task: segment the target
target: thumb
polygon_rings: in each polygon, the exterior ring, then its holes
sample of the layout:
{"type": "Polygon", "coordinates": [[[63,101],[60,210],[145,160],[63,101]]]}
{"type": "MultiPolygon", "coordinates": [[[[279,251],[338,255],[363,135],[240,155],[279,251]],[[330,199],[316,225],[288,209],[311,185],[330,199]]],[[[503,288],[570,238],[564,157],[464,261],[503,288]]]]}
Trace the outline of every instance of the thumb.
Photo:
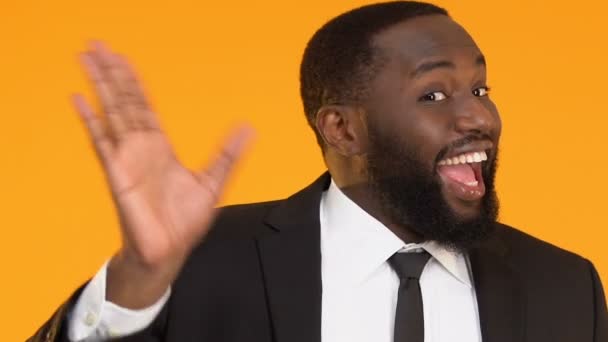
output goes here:
{"type": "Polygon", "coordinates": [[[233,130],[226,140],[219,151],[208,166],[197,173],[197,177],[200,182],[208,187],[217,200],[225,183],[234,167],[235,163],[240,159],[248,143],[253,140],[255,133],[253,127],[244,124],[233,130]]]}

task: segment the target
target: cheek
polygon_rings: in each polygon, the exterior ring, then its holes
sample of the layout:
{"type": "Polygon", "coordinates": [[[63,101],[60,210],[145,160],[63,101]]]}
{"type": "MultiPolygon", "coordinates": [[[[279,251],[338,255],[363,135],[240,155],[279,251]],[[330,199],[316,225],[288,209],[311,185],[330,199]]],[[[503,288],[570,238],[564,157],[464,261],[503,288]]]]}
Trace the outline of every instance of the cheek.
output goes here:
{"type": "Polygon", "coordinates": [[[444,146],[443,142],[446,136],[446,130],[448,126],[446,123],[429,116],[416,120],[413,132],[417,144],[424,153],[426,158],[435,160],[434,159],[439,151],[444,146]]]}
{"type": "Polygon", "coordinates": [[[416,111],[411,111],[401,117],[404,119],[394,122],[392,127],[399,127],[401,140],[404,144],[408,144],[408,149],[414,152],[417,159],[422,163],[428,167],[428,171],[433,171],[435,166],[436,158],[443,147],[445,147],[450,125],[445,115],[438,113],[431,112],[430,110],[420,110],[416,111]]]}
{"type": "Polygon", "coordinates": [[[367,108],[370,120],[378,134],[402,145],[400,148],[411,152],[417,160],[427,166],[430,171],[434,170],[436,158],[439,152],[449,140],[449,133],[450,127],[449,116],[444,114],[448,108],[438,108],[441,106],[424,106],[412,101],[405,100],[403,96],[384,96],[381,101],[374,101],[373,105],[367,108]]]}
{"type": "Polygon", "coordinates": [[[494,133],[496,136],[496,138],[499,138],[501,133],[502,127],[502,121],[499,113],[497,107],[494,102],[490,100],[486,106],[487,109],[491,114],[494,121],[493,129],[494,133]]]}

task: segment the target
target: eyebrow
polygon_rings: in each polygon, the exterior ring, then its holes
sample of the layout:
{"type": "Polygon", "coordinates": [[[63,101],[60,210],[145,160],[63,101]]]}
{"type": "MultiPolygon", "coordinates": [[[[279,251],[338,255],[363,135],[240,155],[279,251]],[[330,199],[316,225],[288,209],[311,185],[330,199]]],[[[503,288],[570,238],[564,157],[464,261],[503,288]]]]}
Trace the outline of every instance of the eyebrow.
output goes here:
{"type": "MultiPolygon", "coordinates": [[[[448,60],[440,60],[436,61],[432,61],[423,63],[418,66],[415,70],[410,73],[410,78],[417,78],[421,76],[426,73],[430,72],[437,69],[446,68],[451,69],[455,69],[456,67],[454,63],[448,60]]],[[[476,58],[475,65],[480,66],[486,66],[486,60],[484,55],[480,55],[476,58]]]]}

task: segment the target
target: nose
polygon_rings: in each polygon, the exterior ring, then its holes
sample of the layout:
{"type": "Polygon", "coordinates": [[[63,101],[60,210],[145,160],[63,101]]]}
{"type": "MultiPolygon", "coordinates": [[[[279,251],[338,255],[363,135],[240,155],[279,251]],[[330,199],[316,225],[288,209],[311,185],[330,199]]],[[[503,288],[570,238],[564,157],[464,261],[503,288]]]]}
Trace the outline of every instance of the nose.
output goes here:
{"type": "Polygon", "coordinates": [[[493,105],[489,99],[482,99],[473,95],[470,95],[463,99],[457,109],[456,122],[455,121],[456,130],[464,135],[472,133],[485,134],[491,135],[491,134],[496,128],[498,119],[496,114],[492,111],[493,105]]]}

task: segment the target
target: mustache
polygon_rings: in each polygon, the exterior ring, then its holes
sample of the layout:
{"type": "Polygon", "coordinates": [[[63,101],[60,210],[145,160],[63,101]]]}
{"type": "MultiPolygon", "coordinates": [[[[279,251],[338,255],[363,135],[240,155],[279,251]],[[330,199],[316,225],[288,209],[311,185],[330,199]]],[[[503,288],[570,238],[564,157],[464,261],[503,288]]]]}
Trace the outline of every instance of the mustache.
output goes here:
{"type": "Polygon", "coordinates": [[[436,158],[436,163],[443,159],[451,150],[459,148],[478,141],[492,141],[491,137],[486,134],[471,134],[459,139],[452,142],[448,145],[441,149],[436,158]]]}

